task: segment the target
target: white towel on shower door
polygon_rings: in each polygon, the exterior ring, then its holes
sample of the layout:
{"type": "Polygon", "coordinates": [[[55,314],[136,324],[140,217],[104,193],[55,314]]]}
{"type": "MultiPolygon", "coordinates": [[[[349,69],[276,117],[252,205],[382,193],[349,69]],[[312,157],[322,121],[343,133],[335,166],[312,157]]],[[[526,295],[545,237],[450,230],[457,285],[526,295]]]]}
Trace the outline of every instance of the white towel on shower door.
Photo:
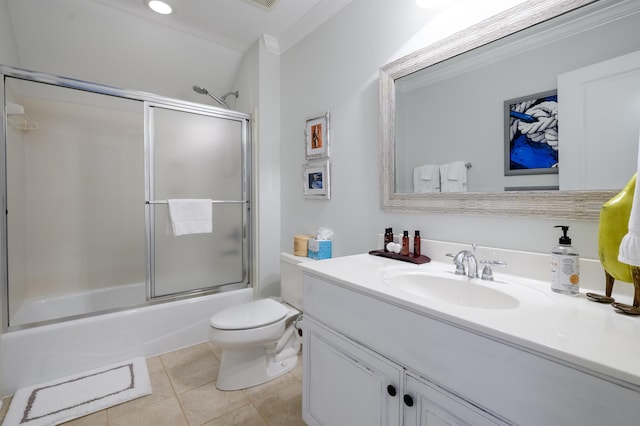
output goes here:
{"type": "Polygon", "coordinates": [[[169,199],[168,202],[171,227],[174,236],[191,234],[208,233],[212,232],[212,199],[169,199]]]}

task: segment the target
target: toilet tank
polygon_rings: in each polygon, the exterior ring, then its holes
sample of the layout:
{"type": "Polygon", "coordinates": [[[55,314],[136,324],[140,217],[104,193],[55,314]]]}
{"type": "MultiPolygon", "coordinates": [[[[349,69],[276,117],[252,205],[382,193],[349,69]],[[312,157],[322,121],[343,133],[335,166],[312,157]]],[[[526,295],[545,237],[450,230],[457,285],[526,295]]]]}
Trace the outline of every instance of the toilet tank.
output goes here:
{"type": "Polygon", "coordinates": [[[302,311],[302,294],[303,290],[302,279],[302,270],[300,266],[301,263],[314,260],[307,257],[296,256],[288,253],[280,253],[280,260],[281,288],[281,296],[284,302],[285,302],[302,311]]]}

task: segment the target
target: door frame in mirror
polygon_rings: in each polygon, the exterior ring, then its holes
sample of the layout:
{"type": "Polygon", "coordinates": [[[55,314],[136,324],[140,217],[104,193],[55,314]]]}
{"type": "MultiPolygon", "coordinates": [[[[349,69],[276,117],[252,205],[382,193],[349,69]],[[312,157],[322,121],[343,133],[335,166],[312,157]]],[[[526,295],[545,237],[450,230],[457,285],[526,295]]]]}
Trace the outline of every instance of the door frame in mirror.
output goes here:
{"type": "Polygon", "coordinates": [[[546,0],[534,2],[525,2],[431,45],[403,57],[382,67],[379,72],[380,179],[380,195],[383,210],[393,212],[472,215],[511,216],[535,218],[556,218],[597,221],[603,203],[615,195],[617,191],[516,191],[488,193],[452,193],[420,194],[395,192],[395,80],[425,68],[576,9],[598,1],[596,0],[546,0]]]}

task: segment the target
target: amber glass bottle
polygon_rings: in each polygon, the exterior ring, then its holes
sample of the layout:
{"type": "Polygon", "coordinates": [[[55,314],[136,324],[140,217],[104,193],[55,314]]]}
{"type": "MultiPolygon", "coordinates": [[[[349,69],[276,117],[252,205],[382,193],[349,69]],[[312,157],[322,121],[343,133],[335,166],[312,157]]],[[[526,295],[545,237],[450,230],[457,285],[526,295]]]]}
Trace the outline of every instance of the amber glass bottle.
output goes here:
{"type": "Polygon", "coordinates": [[[384,241],[384,246],[383,248],[385,252],[388,252],[387,245],[387,244],[391,242],[391,243],[394,242],[394,238],[393,231],[391,227],[387,228],[385,228],[384,241]]]}
{"type": "Polygon", "coordinates": [[[403,231],[402,243],[402,247],[401,252],[400,254],[405,256],[409,254],[409,240],[408,231],[403,231]]]}
{"type": "Polygon", "coordinates": [[[414,239],[414,248],[413,253],[415,257],[419,257],[421,254],[421,244],[420,231],[416,230],[415,232],[414,239]]]}

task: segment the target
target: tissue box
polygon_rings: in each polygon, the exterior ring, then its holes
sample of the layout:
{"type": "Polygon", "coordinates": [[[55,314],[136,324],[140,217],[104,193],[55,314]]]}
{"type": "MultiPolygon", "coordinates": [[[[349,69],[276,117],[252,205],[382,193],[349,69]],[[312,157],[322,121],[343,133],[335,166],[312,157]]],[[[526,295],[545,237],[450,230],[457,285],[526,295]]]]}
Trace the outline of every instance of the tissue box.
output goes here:
{"type": "Polygon", "coordinates": [[[308,242],[308,257],[316,260],[327,259],[332,257],[332,240],[322,240],[310,239],[308,242]]]}

